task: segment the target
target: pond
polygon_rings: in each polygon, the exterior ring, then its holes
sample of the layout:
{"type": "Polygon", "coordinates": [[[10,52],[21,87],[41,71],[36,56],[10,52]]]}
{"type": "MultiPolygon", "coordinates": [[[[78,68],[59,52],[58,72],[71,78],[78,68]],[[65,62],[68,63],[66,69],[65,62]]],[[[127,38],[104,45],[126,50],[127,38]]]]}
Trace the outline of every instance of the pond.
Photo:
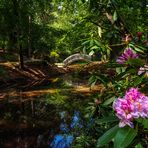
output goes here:
{"type": "Polygon", "coordinates": [[[41,147],[54,148],[68,148],[74,140],[76,135],[80,135],[80,130],[90,123],[85,123],[84,114],[84,109],[88,104],[88,102],[93,102],[92,94],[96,94],[99,90],[97,87],[92,90],[91,91],[88,85],[88,80],[83,78],[77,78],[70,75],[64,75],[64,76],[48,79],[50,80],[43,80],[32,82],[25,84],[25,82],[20,82],[20,84],[15,84],[11,85],[6,88],[1,88],[0,97],[0,147],[9,148],[37,148],[41,147]]]}

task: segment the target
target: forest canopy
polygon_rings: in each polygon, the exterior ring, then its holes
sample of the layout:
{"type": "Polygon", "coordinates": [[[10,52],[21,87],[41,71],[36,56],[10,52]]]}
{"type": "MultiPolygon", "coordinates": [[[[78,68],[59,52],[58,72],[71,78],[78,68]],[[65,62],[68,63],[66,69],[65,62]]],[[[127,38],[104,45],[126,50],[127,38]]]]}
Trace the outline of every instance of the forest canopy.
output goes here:
{"type": "Polygon", "coordinates": [[[15,54],[22,53],[26,57],[30,58],[32,57],[41,58],[45,56],[49,56],[55,55],[59,57],[59,61],[72,53],[80,52],[84,52],[88,53],[96,46],[119,44],[123,43],[123,40],[128,33],[133,38],[135,38],[137,32],[143,32],[143,40],[146,41],[147,40],[147,36],[146,32],[148,31],[147,24],[148,24],[147,13],[148,9],[146,1],[137,0],[133,2],[133,0],[129,0],[125,1],[121,0],[75,0],[71,1],[67,0],[62,1],[58,0],[51,0],[53,1],[45,0],[44,1],[38,0],[0,0],[0,48],[5,51],[15,54]]]}

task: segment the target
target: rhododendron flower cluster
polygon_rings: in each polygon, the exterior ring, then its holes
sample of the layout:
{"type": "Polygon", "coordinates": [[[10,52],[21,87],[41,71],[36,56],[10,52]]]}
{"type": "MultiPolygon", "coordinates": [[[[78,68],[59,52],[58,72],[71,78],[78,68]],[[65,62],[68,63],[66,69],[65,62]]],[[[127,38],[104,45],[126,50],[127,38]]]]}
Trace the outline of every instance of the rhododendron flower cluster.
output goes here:
{"type": "Polygon", "coordinates": [[[115,101],[113,105],[113,109],[116,111],[116,115],[120,120],[119,127],[125,127],[123,126],[127,125],[133,128],[134,127],[133,122],[134,119],[139,118],[148,118],[148,97],[143,94],[140,92],[139,92],[137,88],[130,88],[126,93],[124,97],[123,98],[119,98],[115,101]]]}
{"type": "Polygon", "coordinates": [[[138,55],[136,53],[135,54],[131,48],[127,48],[124,52],[124,53],[121,54],[121,57],[120,55],[116,61],[120,64],[122,64],[126,62],[127,60],[135,58],[138,58],[138,55]]]}

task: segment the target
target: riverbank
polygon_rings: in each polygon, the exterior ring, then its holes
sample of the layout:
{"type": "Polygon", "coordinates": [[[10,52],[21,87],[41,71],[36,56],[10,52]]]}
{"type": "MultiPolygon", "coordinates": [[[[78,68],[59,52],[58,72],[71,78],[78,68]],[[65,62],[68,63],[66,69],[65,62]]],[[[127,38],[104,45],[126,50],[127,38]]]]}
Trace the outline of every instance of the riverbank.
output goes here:
{"type": "Polygon", "coordinates": [[[50,79],[51,77],[55,77],[60,75],[67,74],[72,73],[70,74],[77,73],[78,73],[83,76],[84,74],[85,76],[88,75],[90,71],[91,72],[98,70],[96,69],[101,69],[101,67],[105,64],[101,62],[93,62],[86,64],[78,64],[70,65],[66,67],[58,67],[57,65],[53,64],[48,64],[44,62],[34,62],[26,63],[24,69],[20,69],[19,67],[19,63],[17,62],[3,62],[5,63],[0,63],[0,87],[2,86],[6,86],[10,84],[22,82],[38,81],[45,79],[50,79]]]}

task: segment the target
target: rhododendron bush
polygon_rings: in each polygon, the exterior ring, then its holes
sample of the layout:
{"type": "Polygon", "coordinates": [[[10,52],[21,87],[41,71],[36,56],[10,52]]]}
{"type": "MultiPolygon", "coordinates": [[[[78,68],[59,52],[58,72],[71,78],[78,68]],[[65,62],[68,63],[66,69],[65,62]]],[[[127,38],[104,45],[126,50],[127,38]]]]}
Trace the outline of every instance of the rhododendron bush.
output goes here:
{"type": "MultiPolygon", "coordinates": [[[[93,104],[91,101],[86,108],[86,117],[88,117],[88,124],[91,118],[91,130],[84,131],[83,136],[77,139],[85,143],[99,147],[112,148],[124,148],[128,147],[143,148],[148,145],[148,138],[147,134],[148,130],[148,72],[147,49],[143,46],[137,44],[131,41],[130,40],[130,44],[128,41],[127,46],[120,50],[114,58],[109,59],[102,64],[96,71],[91,72],[91,76],[89,80],[92,88],[95,85],[101,85],[102,89],[98,91],[99,93],[93,97],[93,104]]],[[[138,35],[138,42],[142,35],[139,31],[138,35]]]]}
{"type": "Polygon", "coordinates": [[[99,132],[98,133],[99,137],[97,141],[97,147],[113,147],[117,148],[132,147],[146,147],[148,144],[147,132],[148,128],[148,79],[147,75],[148,71],[147,65],[147,61],[143,58],[146,54],[146,50],[138,48],[132,44],[128,44],[128,46],[123,50],[115,60],[115,62],[111,61],[108,62],[106,67],[108,68],[109,72],[104,74],[98,72],[94,72],[92,77],[90,79],[93,85],[97,82],[103,84],[104,88],[102,92],[98,96],[97,101],[95,101],[98,110],[97,111],[95,122],[98,125],[94,127],[96,127],[98,132],[100,129],[103,131],[99,136],[99,132]]]}

